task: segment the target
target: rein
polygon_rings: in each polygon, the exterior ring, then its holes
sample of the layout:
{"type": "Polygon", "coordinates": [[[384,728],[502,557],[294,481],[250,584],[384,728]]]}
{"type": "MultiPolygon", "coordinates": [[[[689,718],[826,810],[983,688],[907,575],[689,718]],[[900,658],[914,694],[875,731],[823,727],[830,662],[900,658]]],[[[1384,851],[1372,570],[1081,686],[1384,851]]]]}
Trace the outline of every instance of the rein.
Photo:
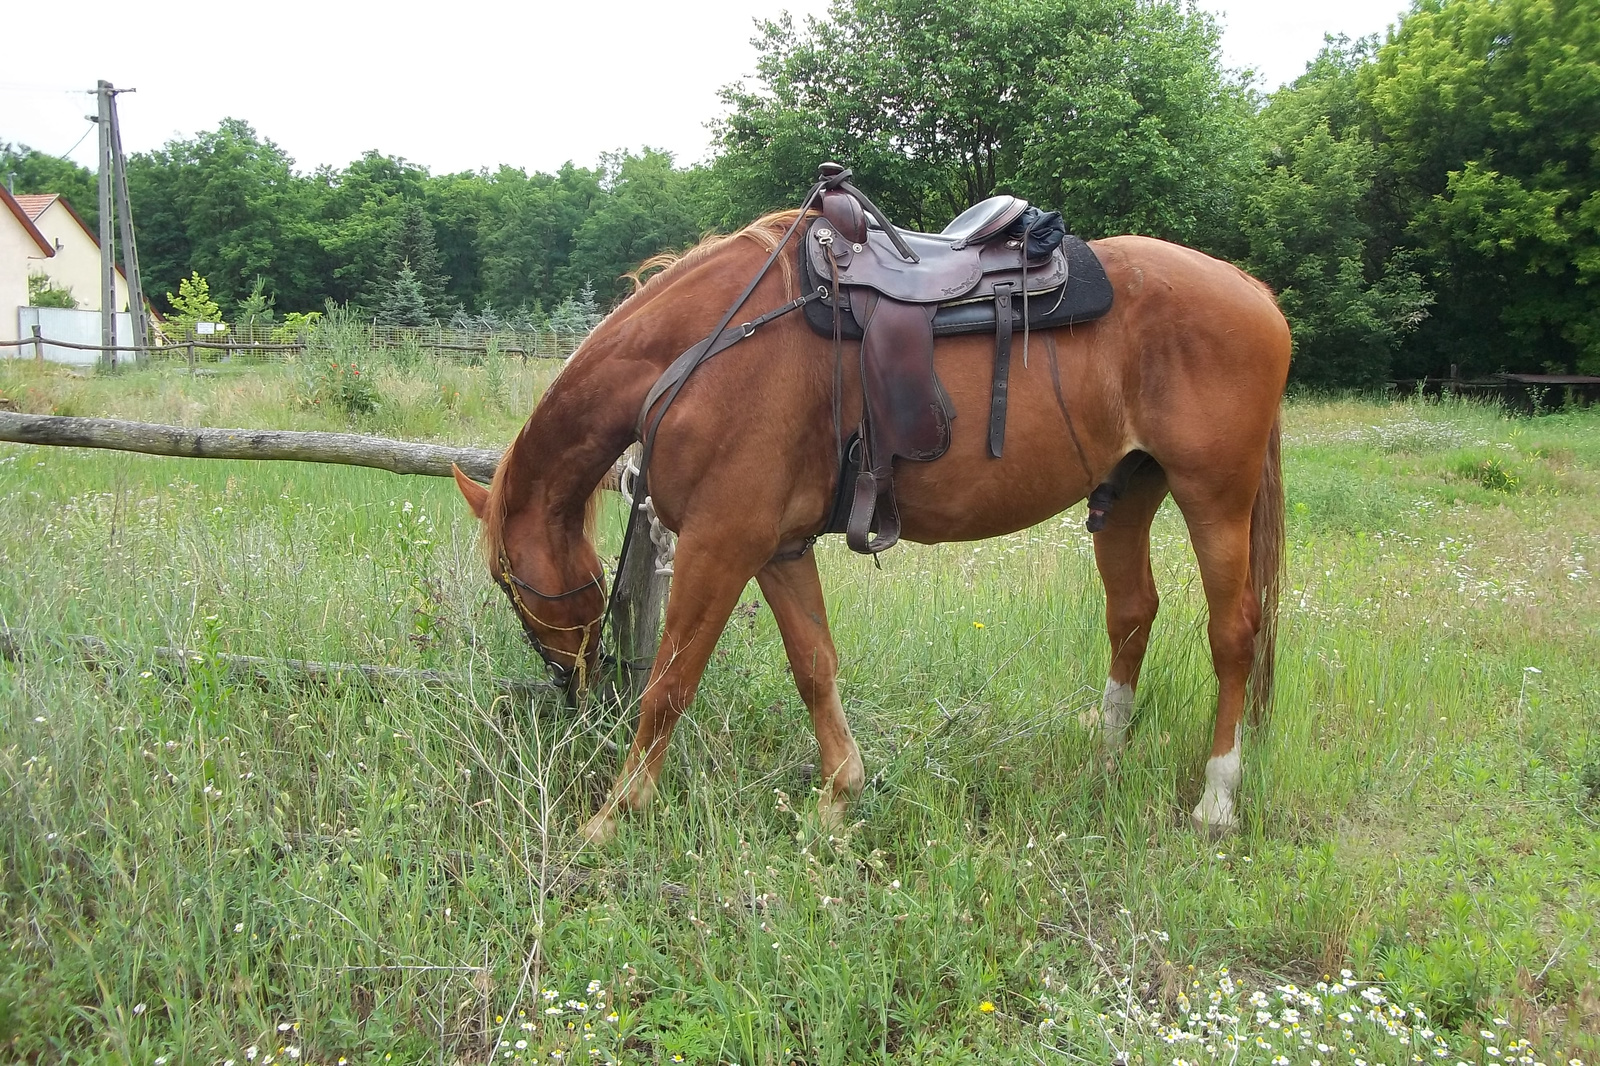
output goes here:
{"type": "MultiPolygon", "coordinates": [[[[731,322],[774,265],[824,190],[841,189],[855,196],[880,223],[907,262],[918,260],[883,213],[850,181],[851,171],[830,163],[805,197],[795,219],[759,270],[720,319],[709,335],[676,358],[652,385],[641,408],[636,427],[642,447],[634,483],[635,489],[616,569],[618,574],[637,533],[648,493],[647,478],[658,426],[695,369],[711,358],[750,336],[760,327],[829,295],[828,287],[821,286],[755,318],[731,327],[731,322]],[[653,418],[649,414],[660,403],[653,418]]],[[[531,610],[521,596],[521,591],[548,602],[563,600],[602,583],[599,574],[573,588],[557,594],[545,594],[514,575],[507,555],[502,547],[496,580],[508,595],[530,641],[558,684],[567,688],[575,673],[583,683],[590,627],[610,620],[614,627],[618,588],[614,580],[601,615],[591,621],[571,626],[549,626],[531,610]],[[553,632],[583,631],[583,638],[576,653],[549,649],[539,639],[532,624],[553,632]],[[571,666],[554,660],[555,653],[574,657],[571,666]]],[[[840,414],[837,380],[843,368],[836,365],[835,422],[836,438],[840,414]]],[[[609,659],[601,645],[601,660],[609,659]]],[[[836,364],[839,355],[836,336],[836,364]]]]}
{"type": "MultiPolygon", "coordinates": [[[[658,426],[694,370],[715,355],[752,335],[758,327],[828,295],[827,288],[821,287],[763,315],[729,329],[731,322],[779,258],[811,208],[826,189],[843,188],[866,200],[849,182],[851,171],[841,168],[837,172],[827,173],[814,184],[803,200],[795,219],[756,274],[724,314],[707,337],[681,354],[654,383],[642,406],[637,425],[642,446],[635,484],[634,502],[625,531],[619,561],[625,557],[636,535],[648,490],[647,478],[658,426]],[[649,414],[659,401],[660,405],[652,419],[649,414]]],[[[613,582],[603,618],[613,618],[618,589],[613,582]]],[[[886,227],[898,244],[902,244],[892,226],[886,227]]],[[[907,249],[905,254],[914,261],[915,257],[907,249]]],[[[876,208],[871,211],[881,217],[876,208]]]]}

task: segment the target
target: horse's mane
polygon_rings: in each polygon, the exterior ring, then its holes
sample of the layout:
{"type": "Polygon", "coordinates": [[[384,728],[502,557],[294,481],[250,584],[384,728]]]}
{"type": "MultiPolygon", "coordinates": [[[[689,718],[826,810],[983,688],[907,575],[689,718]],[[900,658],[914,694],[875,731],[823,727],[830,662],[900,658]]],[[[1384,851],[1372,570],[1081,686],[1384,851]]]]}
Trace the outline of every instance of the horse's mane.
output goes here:
{"type": "MultiPolygon", "coordinates": [[[[703,237],[696,245],[681,253],[667,251],[648,258],[633,271],[621,275],[634,283],[634,291],[618,310],[625,308],[640,296],[659,286],[662,278],[693,266],[730,242],[742,238],[749,239],[769,253],[776,248],[783,235],[799,213],[795,208],[766,214],[733,234],[714,234],[703,237]]],[[[792,282],[793,265],[785,258],[781,263],[786,284],[792,282]]]]}
{"type": "MultiPolygon", "coordinates": [[[[708,235],[683,253],[667,251],[651,257],[623,276],[634,283],[634,291],[608,317],[620,314],[637,302],[648,299],[665,283],[662,279],[689,269],[732,241],[745,237],[770,253],[799,213],[795,208],[766,214],[735,233],[708,235]]],[[[491,573],[498,573],[504,544],[504,525],[507,513],[507,483],[512,465],[511,456],[517,452],[528,427],[526,423],[499,463],[490,485],[481,527],[480,546],[491,573]]],[[[587,499],[584,521],[585,537],[592,541],[597,518],[601,491],[608,485],[603,481],[587,499]]],[[[780,262],[786,286],[792,288],[794,264],[785,256],[780,262]]],[[[587,348],[587,340],[568,358],[568,365],[587,348]]]]}

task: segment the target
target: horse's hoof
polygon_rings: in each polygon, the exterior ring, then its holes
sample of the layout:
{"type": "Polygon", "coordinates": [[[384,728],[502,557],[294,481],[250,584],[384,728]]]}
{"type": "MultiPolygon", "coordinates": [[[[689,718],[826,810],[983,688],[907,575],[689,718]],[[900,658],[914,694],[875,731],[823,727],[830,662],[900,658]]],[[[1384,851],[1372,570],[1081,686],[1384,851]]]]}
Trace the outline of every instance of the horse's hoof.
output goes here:
{"type": "Polygon", "coordinates": [[[1205,795],[1191,814],[1190,821],[1196,833],[1214,840],[1221,839],[1238,831],[1239,821],[1231,800],[1205,795]]]}
{"type": "Polygon", "coordinates": [[[580,832],[586,843],[595,846],[600,846],[608,843],[615,838],[617,831],[616,817],[603,811],[594,816],[585,824],[580,832]]]}

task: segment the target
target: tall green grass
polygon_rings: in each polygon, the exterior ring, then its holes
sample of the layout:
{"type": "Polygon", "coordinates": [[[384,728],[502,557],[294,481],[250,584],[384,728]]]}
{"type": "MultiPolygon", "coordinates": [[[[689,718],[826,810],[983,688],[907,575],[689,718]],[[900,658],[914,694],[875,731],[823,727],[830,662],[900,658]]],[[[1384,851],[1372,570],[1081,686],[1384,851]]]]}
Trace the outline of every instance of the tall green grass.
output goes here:
{"type": "MultiPolygon", "coordinates": [[[[27,632],[18,656],[0,665],[0,1046],[18,1061],[173,1063],[591,1061],[773,1063],[1113,1061],[1383,1062],[1500,1060],[1595,1061],[1600,1020],[1600,744],[1595,740],[1600,419],[1586,411],[1517,421],[1474,405],[1292,404],[1286,417],[1291,555],[1275,710],[1245,741],[1244,831],[1219,844],[1186,828],[1201,788],[1214,690],[1198,583],[1181,518],[1168,504],[1155,522],[1162,600],[1128,750],[1110,762],[1077,717],[1097,700],[1108,660],[1102,598],[1080,509],[1024,533],[980,544],[897,548],[878,570],[833,543],[819,546],[848,708],[871,779],[850,831],[830,840],[809,816],[816,752],[771,619],[752,584],[675,739],[657,804],[604,850],[580,848],[575,830],[609,785],[630,725],[599,706],[582,716],[500,695],[487,678],[539,672],[473,547],[474,527],[450,484],[360,471],[0,447],[0,622],[27,632]],[[455,689],[238,680],[209,657],[218,652],[439,667],[462,676],[455,689]],[[1337,1006],[1360,989],[1427,1013],[1400,1032],[1337,1006]],[[96,634],[124,650],[89,667],[52,638],[96,634]],[[142,652],[158,644],[194,648],[200,661],[174,672],[142,652]],[[1274,989],[1291,982],[1329,1008],[1311,1041],[1313,1009],[1274,989]],[[1491,458],[1516,481],[1491,484],[1473,472],[1491,458]],[[1247,997],[1265,991],[1271,1028],[1247,997]]],[[[200,377],[135,373],[100,379],[0,368],[0,392],[31,408],[220,424],[338,426],[476,442],[508,440],[542,380],[428,363],[373,366],[379,410],[349,417],[298,403],[293,367],[200,377]],[[449,407],[439,382],[482,400],[449,407]]]]}

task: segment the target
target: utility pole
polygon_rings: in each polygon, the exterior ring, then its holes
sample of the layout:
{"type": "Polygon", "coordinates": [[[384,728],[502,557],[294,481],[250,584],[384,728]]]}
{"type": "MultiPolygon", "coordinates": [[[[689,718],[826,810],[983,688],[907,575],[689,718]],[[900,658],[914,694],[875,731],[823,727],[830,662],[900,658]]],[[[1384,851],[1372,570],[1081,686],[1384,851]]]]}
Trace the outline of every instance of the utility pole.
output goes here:
{"type": "Polygon", "coordinates": [[[99,153],[98,197],[100,213],[99,236],[101,248],[101,299],[102,347],[101,367],[112,370],[117,366],[116,347],[116,232],[119,227],[124,271],[129,291],[129,308],[133,329],[132,344],[141,348],[148,344],[148,327],[139,269],[115,98],[119,93],[137,90],[116,90],[109,81],[99,80],[96,91],[99,153]]]}
{"type": "Polygon", "coordinates": [[[97,90],[99,239],[101,248],[101,334],[102,340],[101,367],[114,370],[116,363],[115,352],[111,350],[115,345],[115,261],[113,195],[113,165],[111,123],[113,88],[110,82],[99,80],[97,90]]]}
{"type": "MultiPolygon", "coordinates": [[[[128,190],[125,158],[123,152],[115,97],[113,93],[110,106],[113,173],[124,270],[129,292],[129,306],[133,336],[132,343],[141,349],[148,345],[148,327],[128,190]]],[[[144,352],[136,353],[136,359],[143,359],[144,352]]]]}

